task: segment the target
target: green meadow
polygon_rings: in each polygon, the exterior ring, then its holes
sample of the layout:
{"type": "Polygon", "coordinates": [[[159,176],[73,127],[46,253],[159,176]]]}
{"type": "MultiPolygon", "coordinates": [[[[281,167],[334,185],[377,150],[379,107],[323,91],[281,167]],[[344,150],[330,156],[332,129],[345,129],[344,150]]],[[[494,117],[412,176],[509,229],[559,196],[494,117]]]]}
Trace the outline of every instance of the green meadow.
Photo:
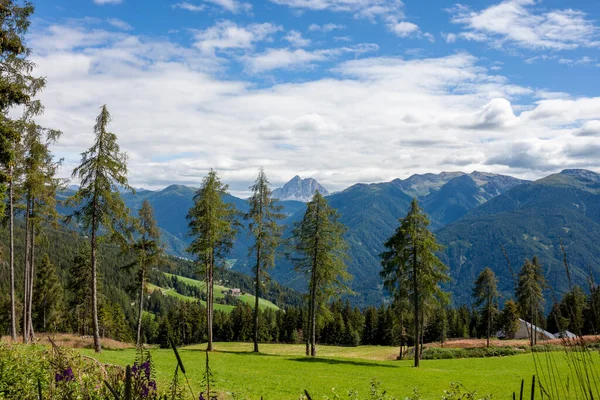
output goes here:
{"type": "MultiPolygon", "coordinates": [[[[252,345],[248,343],[215,343],[216,352],[210,353],[210,362],[217,388],[224,398],[249,399],[298,399],[306,389],[314,399],[323,399],[325,395],[331,397],[336,393],[345,398],[349,389],[367,395],[372,377],[379,380],[383,389],[398,399],[412,395],[414,387],[418,388],[422,399],[439,399],[452,382],[459,382],[471,391],[476,391],[479,396],[491,394],[493,399],[511,399],[513,391],[518,391],[522,378],[528,387],[535,370],[533,353],[504,357],[439,360],[424,360],[418,369],[412,368],[412,360],[394,361],[397,349],[391,347],[369,346],[350,347],[318,346],[318,358],[304,357],[304,345],[261,344],[261,354],[251,353],[252,345]]],[[[183,347],[179,351],[192,387],[197,397],[199,392],[205,363],[205,345],[183,347]]],[[[176,359],[171,349],[150,349],[155,365],[156,377],[161,387],[168,386],[176,366],[176,359]]],[[[100,355],[86,349],[81,353],[98,358],[101,362],[123,365],[131,364],[135,357],[135,350],[104,350],[100,355]]],[[[539,368],[543,370],[548,357],[552,359],[562,380],[572,379],[563,351],[535,355],[539,368]]]]}

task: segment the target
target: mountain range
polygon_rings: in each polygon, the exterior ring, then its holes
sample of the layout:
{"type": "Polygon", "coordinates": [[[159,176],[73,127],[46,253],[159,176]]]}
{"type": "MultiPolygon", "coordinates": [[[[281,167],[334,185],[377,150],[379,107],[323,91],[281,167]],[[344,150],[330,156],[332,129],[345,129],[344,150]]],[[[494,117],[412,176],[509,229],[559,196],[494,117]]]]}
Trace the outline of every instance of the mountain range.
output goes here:
{"type": "MultiPolygon", "coordinates": [[[[526,258],[536,255],[542,261],[550,287],[561,293],[568,288],[563,261],[563,248],[575,282],[583,285],[590,272],[598,279],[600,272],[600,175],[586,170],[566,170],[532,182],[502,175],[479,172],[445,172],[438,174],[413,175],[408,178],[373,184],[356,184],[340,192],[326,196],[329,204],[338,210],[347,229],[346,238],[349,243],[349,272],[355,276],[351,286],[357,294],[349,298],[356,305],[380,304],[384,295],[379,276],[380,265],[379,258],[384,243],[398,225],[398,219],[405,215],[413,198],[417,198],[430,218],[432,228],[445,250],[439,255],[449,267],[452,280],[447,286],[457,303],[470,303],[472,285],[479,272],[488,266],[498,274],[500,291],[508,296],[514,286],[514,276],[526,258]]],[[[126,204],[133,210],[137,210],[145,198],[153,206],[168,252],[183,257],[191,257],[184,251],[189,242],[186,215],[192,204],[194,189],[187,186],[173,185],[159,191],[140,190],[135,194],[122,194],[126,204]]],[[[294,222],[302,219],[305,203],[316,190],[327,192],[316,180],[294,177],[287,185],[274,191],[281,199],[287,236],[294,222]]],[[[228,265],[237,272],[252,273],[247,251],[252,239],[243,227],[232,249],[228,265]]],[[[282,284],[302,290],[306,282],[294,272],[290,261],[280,258],[270,275],[282,284]]],[[[242,213],[248,210],[248,201],[228,195],[224,200],[233,203],[242,213]]],[[[62,196],[70,195],[68,189],[62,196]]]]}

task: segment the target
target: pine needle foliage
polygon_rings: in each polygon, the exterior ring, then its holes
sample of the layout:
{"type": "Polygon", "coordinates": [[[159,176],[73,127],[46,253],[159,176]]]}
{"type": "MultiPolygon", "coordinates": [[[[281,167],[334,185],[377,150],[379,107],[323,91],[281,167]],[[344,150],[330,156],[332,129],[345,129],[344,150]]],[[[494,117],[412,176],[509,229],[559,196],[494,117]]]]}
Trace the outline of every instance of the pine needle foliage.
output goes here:
{"type": "Polygon", "coordinates": [[[345,283],[352,278],[348,272],[346,262],[348,245],[343,236],[346,230],[344,226],[339,220],[339,215],[336,210],[329,206],[322,194],[317,191],[311,200],[307,204],[307,208],[303,218],[293,229],[294,250],[298,256],[295,260],[295,270],[307,276],[309,288],[308,300],[309,312],[308,342],[310,346],[310,356],[316,356],[316,327],[317,315],[322,305],[330,298],[351,291],[345,283]]]}
{"type": "Polygon", "coordinates": [[[207,298],[207,317],[208,351],[213,351],[213,328],[214,292],[214,272],[218,262],[223,261],[232,246],[237,230],[237,219],[238,213],[233,205],[224,202],[223,197],[227,194],[228,186],[221,183],[215,171],[211,169],[194,197],[194,203],[187,216],[189,223],[189,234],[193,239],[187,251],[197,256],[197,260],[201,267],[201,272],[206,276],[207,298]]]}
{"type": "Polygon", "coordinates": [[[89,235],[91,248],[93,328],[94,346],[96,352],[100,352],[101,348],[98,315],[97,286],[97,252],[99,242],[104,236],[124,247],[127,245],[128,234],[129,212],[120,195],[120,190],[134,190],[128,185],[127,174],[127,154],[121,151],[117,142],[117,136],[106,129],[111,121],[111,117],[106,105],[102,105],[94,127],[95,141],[91,148],[82,153],[81,164],[73,170],[72,177],[79,180],[80,186],[77,192],[66,202],[68,206],[77,207],[75,212],[67,218],[67,222],[74,218],[79,222],[79,227],[89,235]]]}
{"type": "Polygon", "coordinates": [[[443,304],[448,301],[448,294],[442,290],[438,284],[449,281],[448,268],[436,255],[442,248],[429,228],[429,220],[424,212],[420,207],[416,199],[413,199],[409,210],[405,218],[400,219],[400,225],[385,244],[386,251],[381,254],[382,262],[382,269],[381,274],[385,285],[391,293],[399,298],[409,298],[412,303],[414,318],[414,333],[415,349],[414,366],[418,367],[420,358],[419,339],[422,335],[423,325],[421,320],[425,306],[433,302],[443,304]]]}
{"type": "Polygon", "coordinates": [[[252,190],[252,195],[249,200],[250,210],[245,216],[250,221],[249,225],[250,235],[254,238],[254,242],[250,249],[250,254],[256,255],[255,272],[255,303],[253,319],[253,330],[254,352],[258,352],[259,324],[259,299],[261,295],[261,289],[263,285],[263,281],[269,281],[268,269],[274,267],[275,263],[275,258],[277,249],[281,243],[281,236],[283,232],[283,227],[278,224],[278,221],[284,218],[284,215],[280,213],[283,207],[277,204],[278,200],[272,197],[272,192],[269,186],[269,182],[262,167],[259,172],[254,185],[249,188],[252,190]]]}

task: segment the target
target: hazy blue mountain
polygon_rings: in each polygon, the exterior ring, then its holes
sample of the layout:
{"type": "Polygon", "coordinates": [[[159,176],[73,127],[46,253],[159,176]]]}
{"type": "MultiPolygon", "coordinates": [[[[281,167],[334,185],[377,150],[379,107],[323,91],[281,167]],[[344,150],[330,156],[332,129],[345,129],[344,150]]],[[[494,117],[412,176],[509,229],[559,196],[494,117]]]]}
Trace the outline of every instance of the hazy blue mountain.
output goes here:
{"type": "Polygon", "coordinates": [[[281,188],[277,188],[273,190],[273,197],[282,200],[289,200],[306,202],[310,200],[317,190],[324,195],[329,195],[328,190],[312,178],[302,179],[297,175],[289,181],[281,188]]]}
{"type": "MultiPolygon", "coordinates": [[[[513,286],[500,245],[504,246],[515,269],[519,268],[525,257],[531,257],[536,254],[550,270],[550,278],[558,281],[563,288],[566,281],[562,277],[562,255],[559,244],[562,239],[573,266],[575,278],[581,283],[589,264],[594,267],[595,260],[600,254],[600,181],[598,174],[582,170],[567,170],[534,182],[529,182],[506,176],[479,172],[470,173],[454,172],[435,174],[414,175],[404,180],[370,184],[356,184],[340,192],[327,196],[329,203],[338,210],[347,229],[346,238],[349,243],[349,271],[355,276],[352,286],[357,295],[351,298],[355,304],[376,304],[381,301],[382,291],[379,278],[380,262],[379,257],[385,241],[398,225],[398,219],[405,215],[413,197],[417,197],[428,214],[440,241],[448,247],[442,256],[451,268],[454,281],[451,286],[458,302],[470,301],[471,285],[477,274],[487,265],[499,273],[502,290],[507,291],[513,286]]],[[[152,204],[169,254],[191,257],[184,252],[189,242],[186,215],[193,202],[194,188],[178,185],[172,185],[159,191],[140,190],[135,194],[123,194],[126,203],[135,213],[145,198],[152,204]]],[[[228,264],[234,270],[251,274],[252,262],[248,255],[248,247],[253,243],[242,218],[242,226],[232,250],[228,264]]],[[[291,260],[280,257],[271,275],[279,282],[297,289],[304,289],[304,278],[295,274],[291,260]]],[[[286,236],[290,235],[293,224],[301,219],[305,211],[304,201],[282,201],[286,236]]],[[[248,211],[247,200],[228,195],[225,200],[234,204],[241,214],[248,211]]],[[[73,192],[68,190],[62,196],[73,192]]]]}
{"type": "Polygon", "coordinates": [[[583,284],[590,271],[597,279],[600,273],[598,262],[600,255],[600,175],[587,170],[567,170],[533,182],[524,183],[505,192],[474,209],[458,220],[441,229],[437,234],[439,240],[447,246],[443,257],[450,267],[453,280],[452,287],[457,301],[470,301],[469,287],[478,274],[488,265],[499,277],[501,291],[511,293],[515,284],[501,247],[506,250],[512,268],[516,274],[525,259],[537,255],[545,269],[549,285],[559,291],[567,289],[569,284],[565,272],[561,242],[565,249],[574,282],[583,284]]]}

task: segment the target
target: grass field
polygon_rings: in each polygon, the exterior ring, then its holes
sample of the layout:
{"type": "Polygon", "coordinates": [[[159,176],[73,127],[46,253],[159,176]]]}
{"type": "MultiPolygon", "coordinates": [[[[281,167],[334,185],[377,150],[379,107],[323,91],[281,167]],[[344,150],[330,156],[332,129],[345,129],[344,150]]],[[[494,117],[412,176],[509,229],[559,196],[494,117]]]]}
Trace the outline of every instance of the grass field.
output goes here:
{"type": "MultiPolygon", "coordinates": [[[[344,399],[348,390],[357,390],[363,394],[368,393],[370,378],[377,378],[388,392],[400,400],[411,395],[414,387],[418,387],[423,399],[439,399],[452,382],[459,382],[480,395],[491,394],[493,399],[512,399],[512,392],[517,391],[523,378],[529,383],[535,371],[533,355],[529,353],[510,357],[422,361],[422,366],[418,369],[413,368],[411,360],[393,362],[397,349],[389,347],[365,346],[350,348],[327,346],[318,346],[318,358],[304,357],[304,345],[261,344],[261,354],[251,354],[252,345],[245,343],[215,343],[216,352],[210,354],[211,364],[217,387],[222,393],[235,393],[237,399],[298,399],[306,388],[315,400],[332,395],[332,388],[344,399]]],[[[204,345],[181,348],[180,354],[197,397],[205,362],[204,345]]],[[[176,364],[175,357],[171,349],[151,349],[157,370],[157,378],[162,387],[166,386],[172,377],[176,364]]],[[[85,349],[83,353],[97,358],[103,362],[124,365],[131,363],[135,356],[135,349],[107,350],[95,356],[92,351],[85,349]]],[[[548,353],[556,362],[564,382],[570,373],[563,352],[548,353]]],[[[537,354],[538,362],[548,356],[537,354]]]]}

